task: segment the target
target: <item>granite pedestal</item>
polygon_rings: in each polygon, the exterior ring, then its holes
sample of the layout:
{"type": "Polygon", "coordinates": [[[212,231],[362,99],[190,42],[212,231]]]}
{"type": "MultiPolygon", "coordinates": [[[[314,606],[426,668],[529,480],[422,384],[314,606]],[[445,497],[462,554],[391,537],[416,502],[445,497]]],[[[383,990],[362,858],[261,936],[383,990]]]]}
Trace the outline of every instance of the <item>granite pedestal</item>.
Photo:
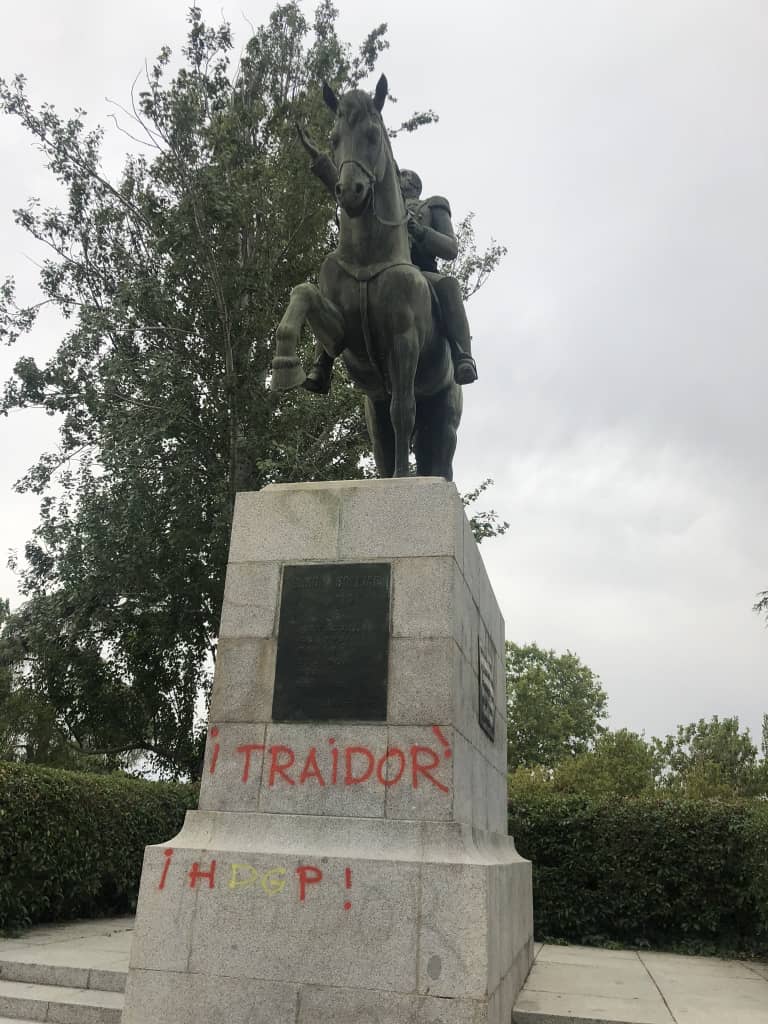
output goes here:
{"type": "Polygon", "coordinates": [[[282,485],[238,496],[233,525],[199,810],[189,813],[178,837],[146,849],[122,1024],[510,1024],[512,1007],[533,960],[531,871],[506,833],[506,737],[503,621],[455,487],[439,478],[282,485]]]}

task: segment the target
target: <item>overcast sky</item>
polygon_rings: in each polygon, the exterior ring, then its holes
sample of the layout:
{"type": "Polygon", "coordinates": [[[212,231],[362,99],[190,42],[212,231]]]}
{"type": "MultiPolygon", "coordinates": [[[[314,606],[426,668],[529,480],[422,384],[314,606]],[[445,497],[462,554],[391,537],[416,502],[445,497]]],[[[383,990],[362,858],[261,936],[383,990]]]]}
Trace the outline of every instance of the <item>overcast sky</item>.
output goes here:
{"type": "MultiPolygon", "coordinates": [[[[339,0],[342,36],[356,42],[381,20],[388,21],[391,47],[381,63],[399,103],[390,122],[420,108],[435,107],[441,122],[395,142],[399,163],[419,170],[427,192],[448,195],[456,218],[473,209],[480,241],[494,237],[510,248],[503,266],[468,306],[481,380],[466,391],[455,476],[462,491],[490,475],[497,481],[488,501],[511,523],[507,535],[482,547],[511,639],[576,652],[604,680],[613,724],[660,735],[698,717],[735,714],[756,733],[768,702],[768,633],[751,609],[757,590],[768,588],[768,487],[765,470],[768,368],[768,4],[761,0],[481,0],[461,8],[432,0],[390,0],[385,5],[339,0]]],[[[79,105],[107,129],[106,164],[115,174],[129,142],[111,127],[109,98],[125,102],[135,76],[166,42],[178,50],[184,38],[186,2],[29,0],[6,7],[0,39],[0,74],[25,73],[33,100],[53,102],[64,114],[79,105]]],[[[54,198],[39,155],[15,124],[0,120],[0,278],[15,273],[24,300],[35,296],[35,246],[12,222],[11,210],[31,194],[54,198]]],[[[56,422],[33,411],[0,420],[0,555],[23,546],[34,525],[38,500],[12,492],[13,483],[55,438],[56,422]]],[[[240,1],[201,5],[209,21],[230,18],[238,45],[269,15],[269,3],[240,1]]],[[[0,380],[23,352],[45,359],[61,335],[55,319],[49,318],[15,350],[0,349],[0,380]]],[[[0,593],[18,601],[13,575],[2,566],[0,593]]]]}

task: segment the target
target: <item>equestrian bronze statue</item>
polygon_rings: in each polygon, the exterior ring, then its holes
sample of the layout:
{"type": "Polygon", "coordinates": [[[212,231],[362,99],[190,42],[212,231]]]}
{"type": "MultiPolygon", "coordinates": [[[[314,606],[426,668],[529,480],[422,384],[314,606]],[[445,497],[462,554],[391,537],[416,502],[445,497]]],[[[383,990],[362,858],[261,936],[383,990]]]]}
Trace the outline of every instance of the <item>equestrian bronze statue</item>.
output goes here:
{"type": "Polygon", "coordinates": [[[324,101],[337,114],[331,138],[332,159],[323,156],[300,129],[300,136],[312,159],[312,167],[333,194],[339,206],[339,239],[337,248],[323,261],[317,286],[306,282],[293,289],[288,307],[278,327],[272,381],[273,389],[281,390],[303,385],[316,392],[328,391],[333,360],[340,355],[354,384],[365,393],[366,417],[378,473],[383,477],[408,475],[410,446],[412,442],[418,474],[452,478],[452,464],[462,407],[460,385],[477,379],[458,281],[438,273],[435,258],[455,259],[456,245],[447,201],[438,197],[420,201],[421,184],[414,172],[399,173],[381,115],[387,92],[386,78],[381,76],[373,96],[355,89],[338,98],[328,85],[323,86],[324,101]],[[309,323],[321,349],[307,378],[296,354],[304,324],[309,323]]]}

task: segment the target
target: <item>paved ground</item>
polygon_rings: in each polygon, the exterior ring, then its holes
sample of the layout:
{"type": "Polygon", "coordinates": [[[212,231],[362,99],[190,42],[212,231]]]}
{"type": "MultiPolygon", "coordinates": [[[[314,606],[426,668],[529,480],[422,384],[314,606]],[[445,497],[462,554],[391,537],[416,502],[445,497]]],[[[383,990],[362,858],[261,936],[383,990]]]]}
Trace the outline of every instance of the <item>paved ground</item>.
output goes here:
{"type": "Polygon", "coordinates": [[[554,1024],[563,1020],[624,1024],[768,1024],[768,964],[656,953],[606,950],[582,947],[545,945],[537,948],[535,963],[515,1008],[515,1020],[520,1024],[554,1024]]]}
{"type": "MultiPolygon", "coordinates": [[[[559,1024],[565,1020],[585,1024],[768,1024],[768,964],[568,946],[536,945],[536,961],[514,1012],[517,1024],[559,1024]]],[[[0,978],[5,964],[14,963],[16,983],[39,980],[51,984],[119,992],[127,969],[133,922],[130,917],[35,928],[17,939],[0,940],[0,978]]]]}
{"type": "MultiPolygon", "coordinates": [[[[36,927],[16,939],[0,939],[0,965],[5,961],[58,967],[56,984],[66,985],[70,983],[66,974],[73,969],[78,972],[86,971],[95,975],[99,972],[127,973],[134,918],[121,917],[91,921],[80,921],[68,924],[36,927]]],[[[90,987],[99,987],[94,976],[90,987]]]]}

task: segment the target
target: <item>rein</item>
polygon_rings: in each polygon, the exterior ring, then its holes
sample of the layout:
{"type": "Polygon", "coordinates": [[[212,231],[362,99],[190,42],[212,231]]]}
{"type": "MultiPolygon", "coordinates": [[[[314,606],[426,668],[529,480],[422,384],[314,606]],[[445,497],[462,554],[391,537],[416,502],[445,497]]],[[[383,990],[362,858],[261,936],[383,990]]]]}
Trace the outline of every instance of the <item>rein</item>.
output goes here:
{"type": "MultiPolygon", "coordinates": [[[[375,174],[367,166],[357,159],[345,159],[338,168],[338,175],[340,176],[345,165],[351,164],[359,168],[368,179],[371,195],[371,206],[374,217],[382,226],[391,227],[401,227],[408,221],[408,212],[406,207],[403,217],[397,220],[388,220],[379,215],[376,208],[376,186],[378,180],[375,174]]],[[[376,159],[377,165],[381,157],[384,146],[384,134],[385,130],[383,122],[380,127],[382,132],[379,149],[376,159]]]]}

